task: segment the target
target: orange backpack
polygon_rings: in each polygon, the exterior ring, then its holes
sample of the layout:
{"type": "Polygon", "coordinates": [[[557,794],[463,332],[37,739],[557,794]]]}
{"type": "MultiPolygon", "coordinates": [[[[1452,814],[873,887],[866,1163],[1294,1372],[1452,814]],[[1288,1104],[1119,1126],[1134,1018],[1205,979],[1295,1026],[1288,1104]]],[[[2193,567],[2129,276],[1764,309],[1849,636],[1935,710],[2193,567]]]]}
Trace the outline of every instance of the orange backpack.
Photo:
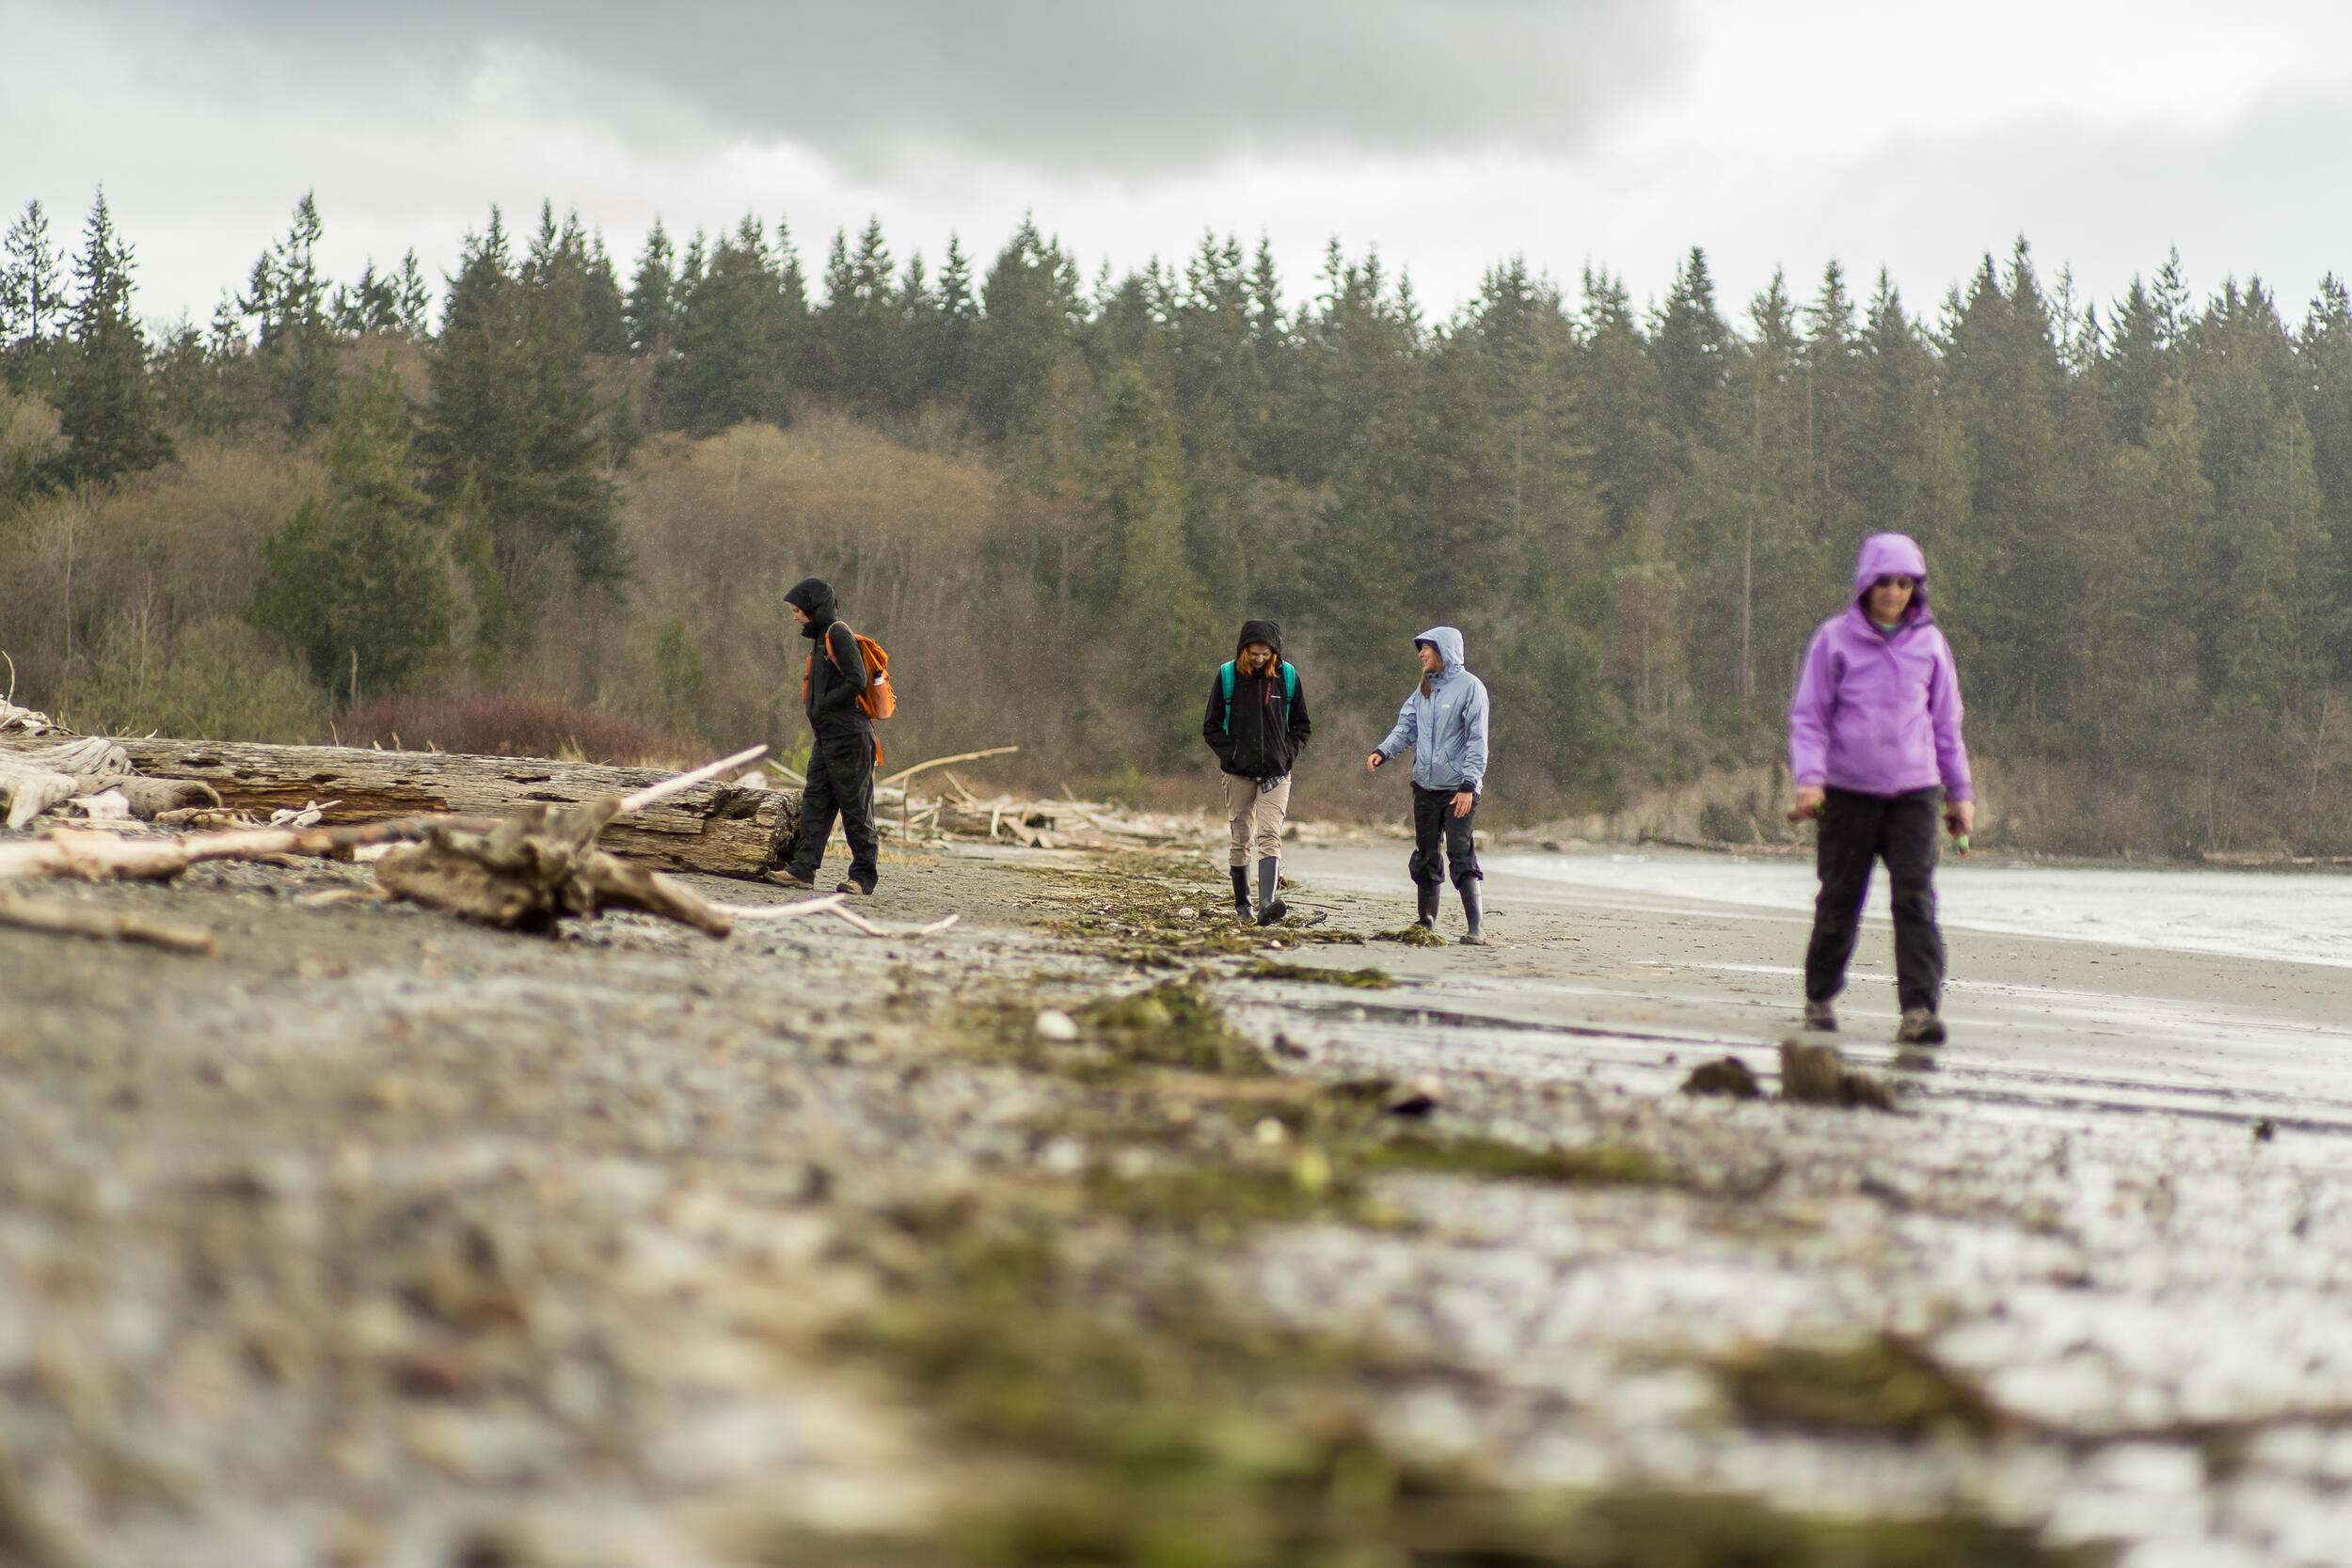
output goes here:
{"type": "MultiPolygon", "coordinates": [[[[868,685],[854,699],[858,706],[876,721],[890,720],[896,710],[895,688],[889,680],[887,652],[876,641],[852,630],[851,634],[866,666],[868,685]]],[[[803,690],[803,705],[808,701],[814,652],[813,648],[804,666],[803,690]]],[[[825,645],[829,659],[839,665],[832,654],[829,630],[826,636],[818,640],[825,645]]]]}

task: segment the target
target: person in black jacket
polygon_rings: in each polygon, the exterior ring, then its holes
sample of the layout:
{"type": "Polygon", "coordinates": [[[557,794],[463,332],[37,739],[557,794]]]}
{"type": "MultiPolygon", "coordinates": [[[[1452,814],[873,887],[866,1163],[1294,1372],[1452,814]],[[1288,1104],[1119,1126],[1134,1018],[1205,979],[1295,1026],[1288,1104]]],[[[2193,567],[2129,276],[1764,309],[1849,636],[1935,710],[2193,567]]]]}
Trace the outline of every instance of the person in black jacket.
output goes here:
{"type": "Polygon", "coordinates": [[[1260,927],[1277,924],[1288,911],[1278,895],[1280,835],[1290,799],[1292,768],[1309,741],[1311,726],[1296,669],[1282,660],[1280,630],[1273,622],[1250,620],[1242,626],[1234,660],[1213,675],[1202,730],[1204,740],[1218,759],[1225,782],[1231,831],[1230,864],[1235,911],[1242,922],[1253,920],[1248,870],[1253,847],[1257,861],[1258,896],[1253,918],[1260,927]]]}
{"type": "Polygon", "coordinates": [[[774,878],[789,886],[812,888],[837,815],[852,853],[848,877],[835,891],[872,895],[878,882],[878,845],[873,805],[876,746],[871,721],[857,700],[867,688],[867,669],[850,628],[838,617],[834,591],[821,579],[809,577],[784,595],[801,626],[801,636],[815,641],[805,679],[804,708],[813,735],[796,845],[788,865],[774,878]]]}

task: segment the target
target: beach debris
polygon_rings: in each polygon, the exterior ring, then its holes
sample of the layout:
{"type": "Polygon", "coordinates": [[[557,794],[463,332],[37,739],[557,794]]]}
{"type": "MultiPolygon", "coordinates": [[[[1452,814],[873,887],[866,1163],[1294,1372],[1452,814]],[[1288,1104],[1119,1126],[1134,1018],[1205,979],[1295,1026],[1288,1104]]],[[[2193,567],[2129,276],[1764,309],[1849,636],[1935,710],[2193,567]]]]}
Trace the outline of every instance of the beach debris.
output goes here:
{"type": "Polygon", "coordinates": [[[1390,1093],[1383,1107],[1385,1113],[1391,1116],[1416,1119],[1426,1118],[1441,1107],[1443,1101],[1442,1086],[1434,1075],[1422,1074],[1390,1093]]]}
{"type": "Polygon", "coordinates": [[[1407,946],[1440,947],[1448,944],[1432,929],[1416,922],[1397,929],[1375,934],[1371,940],[1396,942],[1407,946]]]}
{"type": "Polygon", "coordinates": [[[1878,1079],[1846,1066],[1837,1048],[1789,1039],[1780,1044],[1781,1099],[1787,1101],[1893,1112],[1896,1108],[1892,1092],[1878,1079]]]}
{"type": "Polygon", "coordinates": [[[2272,1118],[2266,1117],[2259,1119],[2253,1124],[2252,1136],[2255,1141],[2267,1143],[2273,1141],[2276,1135],[2276,1125],[2272,1118]]]}
{"type": "Polygon", "coordinates": [[[1034,1024],[1035,1032],[1040,1038],[1054,1043],[1072,1043],[1079,1037],[1079,1027],[1068,1013],[1055,1008],[1045,1008],[1037,1015],[1034,1024]]]}
{"type": "Polygon", "coordinates": [[[534,805],[505,817],[438,816],[350,825],[254,827],[170,838],[132,838],[103,832],[59,830],[27,843],[0,845],[0,880],[40,878],[169,880],[195,864],[215,861],[272,862],[283,857],[362,858],[369,849],[389,847],[374,863],[379,884],[396,895],[504,928],[544,931],[564,917],[588,917],[609,909],[637,910],[723,938],[738,921],[777,921],[828,913],[869,936],[929,935],[948,928],[958,915],[895,933],[843,908],[840,894],[781,906],[716,904],[659,871],[625,862],[595,845],[606,824],[689,790],[764,752],[759,746],[691,772],[578,805],[534,805]]]}
{"type": "Polygon", "coordinates": [[[1739,1057],[1726,1055],[1716,1060],[1705,1063],[1691,1071],[1680,1085],[1680,1093],[1696,1096],[1720,1096],[1741,1100],[1754,1100],[1761,1097],[1762,1089],[1754,1072],[1739,1057]]]}
{"type": "Polygon", "coordinates": [[[211,931],[149,920],[138,916],[49,901],[37,902],[0,893],[0,927],[146,944],[169,951],[210,957],[218,953],[218,942],[211,931]]]}

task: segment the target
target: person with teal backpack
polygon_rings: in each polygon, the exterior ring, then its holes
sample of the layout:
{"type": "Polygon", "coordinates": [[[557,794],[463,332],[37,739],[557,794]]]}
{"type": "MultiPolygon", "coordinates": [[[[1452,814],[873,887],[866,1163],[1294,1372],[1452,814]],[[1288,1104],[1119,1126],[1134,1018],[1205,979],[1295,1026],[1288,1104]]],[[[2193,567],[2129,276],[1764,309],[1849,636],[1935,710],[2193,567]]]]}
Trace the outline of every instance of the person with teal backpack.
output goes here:
{"type": "Polygon", "coordinates": [[[1271,927],[1288,912],[1279,895],[1280,837],[1290,800],[1292,769],[1310,739],[1311,727],[1297,670],[1282,658],[1280,628],[1271,621],[1250,620],[1242,626],[1234,658],[1221,666],[1212,680],[1202,731],[1204,740],[1218,759],[1225,784],[1231,834],[1230,865],[1235,911],[1240,920],[1271,927]],[[1252,908],[1248,868],[1254,853],[1257,868],[1257,900],[1252,908]]]}

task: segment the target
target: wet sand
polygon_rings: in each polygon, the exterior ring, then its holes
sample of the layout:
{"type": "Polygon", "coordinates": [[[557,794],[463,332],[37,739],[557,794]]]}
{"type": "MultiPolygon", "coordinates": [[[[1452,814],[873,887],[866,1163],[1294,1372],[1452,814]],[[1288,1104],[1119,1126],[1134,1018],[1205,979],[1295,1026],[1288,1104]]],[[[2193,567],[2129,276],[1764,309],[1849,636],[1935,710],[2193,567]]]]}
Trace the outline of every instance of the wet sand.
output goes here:
{"type": "MultiPolygon", "coordinates": [[[[2352,968],[1950,929],[1946,1016],[1953,1037],[1920,1086],[1926,1095],[2091,1115],[2145,1110],[2342,1135],[2352,1133],[2352,968]]],[[[1493,948],[1398,950],[1390,964],[1470,1011],[1724,1042],[1762,1070],[1776,1041],[1799,1030],[1809,908],[1777,911],[1635,893],[1499,871],[1486,881],[1493,948]]],[[[1412,912],[1399,850],[1354,848],[1295,854],[1295,871],[1359,921],[1403,923],[1412,912]]],[[[1889,927],[1868,919],[1840,1008],[1839,1045],[1864,1065],[1890,1062],[1897,1014],[1889,927]]],[[[1459,935],[1459,908],[1447,890],[1445,934],[1459,935]]]]}

